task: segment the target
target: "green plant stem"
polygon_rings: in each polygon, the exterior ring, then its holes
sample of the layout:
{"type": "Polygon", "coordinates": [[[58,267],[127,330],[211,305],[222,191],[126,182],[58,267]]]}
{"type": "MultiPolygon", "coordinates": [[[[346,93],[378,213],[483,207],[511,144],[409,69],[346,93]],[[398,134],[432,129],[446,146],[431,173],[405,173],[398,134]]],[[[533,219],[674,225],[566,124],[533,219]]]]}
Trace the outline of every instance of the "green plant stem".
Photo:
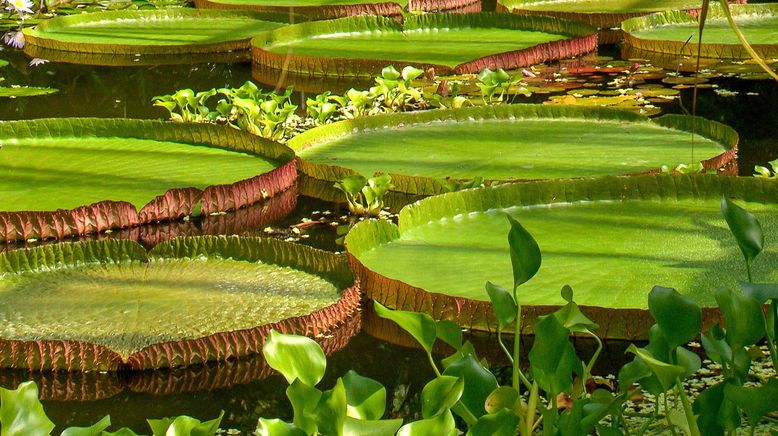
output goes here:
{"type": "MultiPolygon", "coordinates": [[[[775,341],[774,332],[768,322],[768,318],[763,312],[762,314],[765,326],[766,335],[765,336],[773,367],[774,372],[778,373],[778,350],[775,341]]],[[[774,316],[778,315],[778,300],[772,298],[768,309],[774,316]]]]}
{"type": "Polygon", "coordinates": [[[520,348],[521,328],[521,305],[517,305],[516,327],[514,333],[514,341],[512,369],[513,370],[512,377],[512,387],[521,395],[520,388],[520,358],[521,352],[520,348]]]}
{"type": "Polygon", "coordinates": [[[528,403],[525,422],[527,430],[527,434],[533,434],[535,411],[537,407],[539,399],[539,388],[537,382],[533,382],[532,386],[530,390],[530,395],[528,403]]]}
{"type": "Polygon", "coordinates": [[[662,395],[665,413],[666,420],[669,426],[670,431],[673,436],[677,436],[677,432],[676,431],[675,426],[669,419],[670,414],[670,410],[667,395],[667,393],[666,393],[662,395]]]}
{"type": "Polygon", "coordinates": [[[498,325],[497,335],[498,343],[500,347],[504,353],[511,364],[513,364],[514,359],[510,352],[509,352],[502,339],[502,330],[498,325]]]}
{"type": "Polygon", "coordinates": [[[460,401],[455,404],[455,406],[451,409],[456,411],[459,416],[463,418],[468,427],[469,428],[476,424],[477,419],[463,403],[460,401]]]}
{"type": "Polygon", "coordinates": [[[683,407],[689,427],[690,435],[693,436],[701,436],[699,428],[690,403],[682,384],[681,379],[676,379],[676,392],[682,403],[683,407]]]}
{"type": "Polygon", "coordinates": [[[431,353],[428,352],[427,354],[428,358],[433,370],[435,373],[438,378],[439,376],[440,378],[441,374],[435,363],[431,353]]]}

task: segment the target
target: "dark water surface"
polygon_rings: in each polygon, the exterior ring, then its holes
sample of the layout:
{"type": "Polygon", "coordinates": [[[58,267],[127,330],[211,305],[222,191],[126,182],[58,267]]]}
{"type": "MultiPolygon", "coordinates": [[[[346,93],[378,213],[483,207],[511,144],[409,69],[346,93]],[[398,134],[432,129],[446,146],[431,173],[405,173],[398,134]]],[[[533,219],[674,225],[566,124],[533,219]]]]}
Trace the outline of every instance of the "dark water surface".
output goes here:
{"type": "MultiPolygon", "coordinates": [[[[249,431],[254,428],[258,417],[291,417],[291,409],[284,396],[286,382],[279,376],[269,374],[259,358],[252,361],[169,372],[130,374],[46,375],[38,380],[49,399],[45,401],[46,412],[59,426],[92,424],[105,414],[111,414],[113,427],[128,426],[137,431],[148,431],[144,419],[183,414],[205,419],[216,417],[221,409],[226,411],[223,427],[231,427],[249,431]],[[76,398],[66,402],[62,398],[76,398]]],[[[93,67],[51,63],[36,67],[27,66],[29,59],[19,52],[5,51],[0,56],[12,62],[2,70],[5,85],[54,86],[61,91],[53,95],[26,99],[0,99],[0,119],[7,120],[52,117],[92,116],[101,117],[165,118],[167,111],[151,106],[151,97],[184,88],[200,90],[216,87],[237,87],[251,77],[250,64],[203,64],[141,67],[93,67]]],[[[731,125],[741,134],[740,159],[741,174],[748,174],[748,169],[778,157],[778,84],[768,81],[722,78],[711,81],[723,88],[737,92],[736,96],[722,97],[710,89],[700,89],[697,114],[731,125]]],[[[387,386],[390,403],[394,390],[401,385],[410,385],[411,392],[418,392],[433,375],[421,351],[388,343],[362,331],[351,338],[346,347],[329,358],[327,374],[321,385],[328,389],[348,368],[377,379],[387,386]]],[[[315,211],[339,206],[299,197],[291,215],[276,222],[278,228],[293,224],[315,211]]],[[[625,360],[622,344],[612,344],[605,354],[599,372],[608,373],[625,360]]],[[[309,245],[337,251],[332,230],[310,231],[309,245]]],[[[0,385],[11,387],[29,377],[27,373],[0,370],[0,385]]],[[[242,234],[262,234],[262,228],[270,224],[266,221],[254,221],[253,227],[231,230],[242,234]]],[[[378,337],[387,332],[381,326],[371,328],[373,320],[368,315],[362,321],[378,337]]],[[[480,341],[486,354],[494,353],[496,346],[488,337],[480,341]]],[[[681,106],[676,102],[662,107],[668,112],[682,112],[681,106]]],[[[690,108],[691,90],[683,90],[682,101],[690,108]]],[[[592,344],[580,343],[583,351],[592,344]]],[[[358,326],[347,333],[353,336],[358,326]]],[[[392,340],[403,344],[402,337],[392,340]]]]}

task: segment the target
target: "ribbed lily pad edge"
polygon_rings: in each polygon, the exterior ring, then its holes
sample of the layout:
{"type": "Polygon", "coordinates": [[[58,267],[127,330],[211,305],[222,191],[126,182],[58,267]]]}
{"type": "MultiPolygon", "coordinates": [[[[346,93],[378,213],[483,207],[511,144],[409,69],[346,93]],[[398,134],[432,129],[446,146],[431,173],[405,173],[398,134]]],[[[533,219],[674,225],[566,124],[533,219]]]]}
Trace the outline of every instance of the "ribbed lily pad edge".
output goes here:
{"type": "MultiPolygon", "coordinates": [[[[727,174],[736,174],[736,157],[739,135],[729,126],[703,118],[679,115],[667,115],[653,119],[628,111],[603,107],[593,108],[570,106],[516,104],[474,107],[449,110],[434,110],[404,113],[385,114],[342,121],[321,126],[302,133],[289,141],[288,145],[298,154],[310,147],[315,147],[317,143],[358,131],[447,121],[467,122],[473,120],[544,119],[576,119],[651,123],[688,132],[694,131],[700,136],[723,144],[724,150],[721,154],[701,161],[705,169],[727,168],[727,174]]],[[[445,192],[440,181],[434,178],[391,173],[394,187],[393,192],[415,195],[437,195],[445,192]]],[[[354,170],[336,165],[309,162],[298,155],[297,166],[300,173],[311,178],[331,182],[335,182],[349,175],[357,174],[354,170]]],[[[334,193],[328,197],[338,198],[340,194],[334,193]]],[[[659,172],[657,168],[646,172],[659,172]]],[[[312,187],[313,183],[304,183],[312,187]]]]}
{"type": "Polygon", "coordinates": [[[404,24],[385,17],[372,17],[362,16],[297,24],[261,33],[252,40],[252,67],[292,72],[299,75],[320,76],[369,77],[375,76],[387,65],[410,65],[425,69],[433,68],[437,74],[453,74],[476,73],[485,68],[498,68],[511,69],[574,56],[593,51],[597,46],[596,29],[583,23],[569,21],[554,17],[489,13],[467,14],[442,13],[406,17],[404,24]],[[567,35],[571,38],[549,42],[518,50],[494,54],[471,60],[452,67],[431,63],[410,62],[388,59],[333,58],[299,55],[292,53],[275,53],[270,50],[274,45],[319,34],[383,31],[388,32],[399,32],[405,30],[431,28],[473,28],[492,27],[520,30],[528,30],[567,35]]]}
{"type": "MultiPolygon", "coordinates": [[[[425,312],[437,319],[450,319],[462,326],[476,330],[496,331],[496,320],[489,302],[431,292],[369,269],[359,260],[362,253],[399,238],[402,233],[414,227],[448,216],[490,209],[539,204],[605,200],[672,200],[690,198],[719,199],[723,195],[754,202],[778,203],[778,183],[768,179],[731,177],[703,174],[653,174],[638,176],[611,176],[592,178],[543,181],[511,184],[468,190],[427,198],[404,208],[400,213],[398,226],[382,219],[359,222],[347,235],[345,243],[349,261],[358,276],[364,295],[394,309],[425,312]]],[[[636,308],[613,308],[581,305],[582,310],[600,326],[599,336],[613,339],[645,339],[654,319],[647,310],[636,308]]],[[[538,317],[553,312],[559,304],[522,306],[522,334],[530,334],[538,317]]],[[[704,324],[708,326],[721,320],[716,308],[704,307],[703,312],[704,324]]]]}
{"type": "MultiPolygon", "coordinates": [[[[700,47],[695,36],[688,43],[684,41],[661,40],[641,38],[631,33],[665,25],[697,23],[696,13],[691,14],[683,11],[667,11],[624,21],[621,26],[623,37],[626,44],[637,49],[650,52],[681,56],[696,56],[699,48],[701,57],[715,59],[747,59],[751,57],[740,43],[732,44],[704,43],[700,47]]],[[[774,16],[778,13],[778,4],[742,4],[730,6],[735,21],[739,15],[745,16],[764,15],[774,16]]],[[[778,41],[774,44],[751,44],[755,51],[763,58],[778,58],[778,41]]],[[[709,9],[707,20],[724,18],[723,12],[717,4],[709,9]]]]}
{"type": "Polygon", "coordinates": [[[149,252],[135,242],[115,240],[56,244],[0,254],[0,269],[5,275],[92,264],[110,264],[132,262],[144,263],[153,258],[198,258],[202,256],[266,263],[290,267],[323,277],[343,290],[337,302],[308,314],[246,329],[224,332],[218,332],[199,338],[153,344],[133,353],[125,360],[116,352],[105,346],[78,340],[58,340],[54,339],[18,340],[11,338],[0,338],[0,368],[16,368],[30,370],[106,371],[172,368],[244,357],[260,353],[266,336],[271,329],[287,333],[316,336],[329,331],[346,322],[360,305],[360,290],[344,256],[302,245],[266,238],[230,236],[181,237],[159,245],[149,252]]]}
{"type": "Polygon", "coordinates": [[[293,151],[286,146],[232,128],[208,124],[163,122],[164,121],[99,118],[62,118],[1,122],[0,127],[0,139],[26,137],[71,137],[108,136],[195,143],[211,147],[251,154],[277,162],[278,166],[269,172],[229,184],[209,186],[202,190],[195,188],[173,188],[158,196],[138,211],[131,203],[120,201],[103,201],[70,209],[60,209],[53,211],[0,211],[0,240],[8,242],[35,239],[59,239],[102,232],[106,230],[134,227],[143,224],[177,219],[192,214],[199,203],[203,214],[236,210],[269,198],[295,185],[297,174],[293,151]]]}

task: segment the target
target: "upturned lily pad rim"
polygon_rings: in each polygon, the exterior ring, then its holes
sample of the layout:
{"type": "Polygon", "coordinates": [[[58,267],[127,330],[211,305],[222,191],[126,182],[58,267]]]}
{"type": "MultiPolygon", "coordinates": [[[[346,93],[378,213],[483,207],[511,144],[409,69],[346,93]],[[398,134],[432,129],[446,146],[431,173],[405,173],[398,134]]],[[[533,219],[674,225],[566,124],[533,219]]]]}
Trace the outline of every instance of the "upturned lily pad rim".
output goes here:
{"type": "Polygon", "coordinates": [[[315,76],[372,76],[380,72],[387,65],[410,65],[426,69],[434,68],[437,74],[464,73],[474,73],[487,68],[495,69],[500,68],[511,69],[591,52],[597,45],[597,30],[587,24],[541,15],[533,16],[490,13],[457,14],[453,12],[407,16],[403,23],[385,17],[361,16],[296,24],[260,33],[251,42],[254,68],[262,67],[315,76]],[[467,61],[453,67],[431,63],[410,62],[391,59],[336,58],[274,53],[269,49],[276,45],[313,36],[333,33],[370,31],[395,32],[436,27],[449,28],[497,28],[538,31],[569,36],[567,38],[513,51],[492,54],[467,61]]]}
{"type": "MultiPolygon", "coordinates": [[[[768,179],[700,174],[652,174],[637,176],[613,176],[573,179],[565,179],[508,184],[460,191],[427,198],[405,207],[399,213],[398,226],[383,219],[359,222],[346,237],[345,244],[350,263],[358,275],[364,295],[394,309],[427,312],[436,319],[451,319],[463,326],[478,330],[495,331],[497,323],[489,302],[431,292],[400,280],[385,276],[368,268],[359,261],[360,255],[381,245],[399,239],[402,233],[441,218],[491,209],[554,203],[572,203],[580,201],[647,199],[718,198],[723,195],[753,202],[778,203],[778,183],[768,179]]],[[[600,326],[599,336],[614,339],[645,339],[653,320],[648,310],[633,308],[615,308],[581,305],[582,310],[600,326]]],[[[522,334],[531,334],[538,317],[555,311],[562,304],[561,297],[558,304],[522,306],[524,319],[520,330],[522,334]]],[[[720,314],[715,307],[703,307],[704,325],[710,325],[720,321],[720,314]]]]}
{"type": "MultiPolygon", "coordinates": [[[[229,3],[217,0],[194,0],[195,7],[205,9],[234,9],[279,12],[294,12],[303,14],[314,19],[331,19],[363,15],[371,15],[391,17],[402,19],[404,10],[402,5],[394,1],[386,1],[373,3],[349,4],[337,4],[294,6],[263,5],[261,1],[250,4],[229,3]]],[[[474,4],[480,5],[480,0],[414,0],[412,4],[414,11],[433,12],[442,12],[461,9],[474,4]]]]}
{"type": "Polygon", "coordinates": [[[57,51],[96,54],[128,55],[145,54],[149,55],[164,54],[172,55],[198,53],[215,53],[249,49],[251,38],[228,39],[219,42],[170,44],[162,45],[116,44],[93,42],[75,42],[61,41],[56,38],[56,32],[52,37],[51,32],[61,28],[93,21],[136,19],[148,17],[179,17],[185,19],[198,18],[207,19],[230,18],[245,18],[260,21],[278,23],[279,27],[292,22],[306,21],[308,18],[302,15],[276,12],[263,12],[239,10],[202,10],[187,8],[165,8],[167,9],[98,12],[59,16],[43,21],[36,26],[24,29],[26,52],[39,48],[57,51]]]}
{"type": "Polygon", "coordinates": [[[291,268],[322,277],[342,291],[337,302],[308,314],[242,330],[215,332],[205,337],[152,344],[123,359],[108,347],[83,341],[47,339],[33,340],[16,340],[12,338],[0,338],[0,367],[18,368],[32,370],[99,370],[104,371],[139,370],[196,365],[208,361],[226,360],[258,354],[261,350],[265,335],[272,329],[284,332],[315,336],[334,328],[347,320],[360,305],[360,290],[344,256],[302,245],[269,238],[230,236],[180,237],[160,244],[148,251],[135,241],[117,240],[92,241],[42,246],[0,254],[0,271],[2,275],[39,272],[96,265],[124,264],[130,262],[147,263],[155,259],[192,259],[211,258],[250,262],[258,262],[291,268]]]}
{"type": "MultiPolygon", "coordinates": [[[[697,16],[681,11],[666,11],[641,17],[633,18],[625,21],[621,24],[621,28],[625,43],[632,47],[645,51],[673,55],[696,56],[700,47],[700,57],[716,59],[749,59],[750,55],[741,44],[708,43],[698,44],[696,36],[689,41],[660,40],[641,38],[632,33],[660,26],[679,24],[697,24],[697,16]]],[[[730,9],[735,20],[740,16],[766,15],[773,16],[778,15],[778,4],[772,3],[762,4],[739,4],[731,5],[730,9]]],[[[778,57],[778,41],[774,44],[751,44],[755,51],[761,56],[767,58],[773,58],[778,57]]],[[[719,5],[712,5],[708,10],[707,20],[726,19],[724,13],[719,5]]]]}
{"type": "MultiPolygon", "coordinates": [[[[545,119],[596,120],[646,123],[689,132],[695,131],[698,135],[721,144],[724,149],[720,155],[701,160],[705,167],[718,169],[735,159],[739,138],[737,132],[729,126],[703,118],[670,114],[655,118],[650,118],[628,111],[603,107],[591,108],[572,106],[517,104],[513,105],[500,105],[386,114],[341,121],[325,125],[306,131],[289,141],[288,145],[297,153],[322,142],[358,131],[378,129],[388,126],[407,126],[432,123],[437,121],[476,122],[482,120],[545,119]]],[[[391,173],[395,192],[416,195],[435,195],[445,192],[441,183],[436,178],[391,173]]],[[[309,177],[330,182],[335,182],[347,176],[357,174],[354,170],[336,165],[309,162],[298,155],[297,166],[299,171],[309,177]]],[[[645,172],[658,172],[656,167],[645,172]]],[[[516,180],[485,180],[489,182],[516,180]]]]}
{"type": "Polygon", "coordinates": [[[100,118],[46,118],[31,120],[0,122],[0,140],[7,138],[34,137],[54,138],[59,137],[120,137],[182,142],[254,155],[277,163],[276,168],[268,172],[229,184],[209,186],[201,190],[196,188],[174,188],[162,193],[140,209],[127,202],[107,200],[70,209],[60,209],[53,211],[0,211],[0,239],[8,242],[32,239],[58,239],[101,232],[110,229],[132,227],[142,224],[176,219],[192,214],[199,204],[204,214],[240,209],[284,191],[295,184],[297,175],[293,151],[287,146],[228,127],[201,123],[180,123],[152,120],[100,118]]]}

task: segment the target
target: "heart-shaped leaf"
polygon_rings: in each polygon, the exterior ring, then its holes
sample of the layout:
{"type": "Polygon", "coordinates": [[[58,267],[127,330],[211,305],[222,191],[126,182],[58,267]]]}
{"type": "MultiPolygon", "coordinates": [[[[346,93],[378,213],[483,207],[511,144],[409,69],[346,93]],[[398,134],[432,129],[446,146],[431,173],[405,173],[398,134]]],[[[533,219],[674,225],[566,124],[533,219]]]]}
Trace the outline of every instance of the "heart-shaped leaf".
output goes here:
{"type": "Polygon", "coordinates": [[[535,340],[529,354],[530,369],[540,388],[550,395],[556,395],[561,392],[567,392],[572,391],[573,371],[581,367],[581,363],[575,352],[574,348],[569,341],[570,331],[563,326],[555,316],[545,316],[538,321],[535,327],[535,340]]]}
{"type": "Polygon", "coordinates": [[[53,422],[47,417],[39,400],[37,385],[31,381],[21,383],[15,390],[0,388],[0,435],[7,436],[48,435],[54,428],[53,422]]]}
{"type": "Polygon", "coordinates": [[[512,323],[516,319],[517,309],[513,296],[504,288],[487,281],[485,285],[485,288],[489,297],[498,322],[499,328],[504,329],[512,323]]]}
{"type": "Polygon", "coordinates": [[[307,436],[306,432],[292,424],[287,423],[279,419],[270,419],[260,418],[257,426],[256,433],[260,436],[307,436]]]}
{"type": "Polygon", "coordinates": [[[110,415],[106,415],[100,420],[94,424],[88,427],[71,427],[64,429],[60,436],[98,436],[102,435],[103,431],[111,425],[110,415]]]}
{"type": "Polygon", "coordinates": [[[516,432],[520,419],[518,415],[512,411],[507,409],[503,409],[496,413],[484,415],[480,417],[474,426],[467,432],[467,436],[513,436],[516,432]]]}
{"type": "Polygon", "coordinates": [[[734,350],[753,344],[760,340],[765,335],[765,329],[761,306],[756,300],[743,294],[727,289],[720,289],[715,292],[715,298],[722,313],[725,319],[727,341],[734,350]]]}
{"type": "Polygon", "coordinates": [[[269,366],[282,374],[286,379],[288,383],[292,383],[295,379],[299,379],[304,383],[310,386],[315,386],[323,377],[326,367],[326,357],[320,346],[314,340],[301,336],[284,334],[271,329],[263,348],[263,354],[269,366]]]}
{"type": "Polygon", "coordinates": [[[346,393],[347,409],[347,415],[351,417],[363,420],[378,420],[384,415],[386,404],[386,390],[382,384],[370,378],[362,376],[350,369],[342,378],[346,393]]]}
{"type": "Polygon", "coordinates": [[[478,418],[486,413],[484,406],[486,398],[497,388],[498,384],[494,375],[485,368],[472,355],[468,355],[463,358],[453,363],[446,368],[443,375],[451,376],[464,379],[464,390],[460,400],[463,405],[477,418],[478,418]]]}
{"type": "Polygon", "coordinates": [[[660,327],[671,349],[689,342],[698,336],[702,323],[702,313],[700,307],[691,299],[678,293],[675,289],[655,286],[648,295],[648,306],[650,312],[660,327]]]}
{"type": "Polygon", "coordinates": [[[757,255],[763,250],[764,242],[764,235],[760,224],[756,219],[753,214],[738,206],[725,197],[722,197],[721,206],[721,212],[726,221],[742,252],[746,261],[749,279],[751,280],[750,264],[757,255]]]}

